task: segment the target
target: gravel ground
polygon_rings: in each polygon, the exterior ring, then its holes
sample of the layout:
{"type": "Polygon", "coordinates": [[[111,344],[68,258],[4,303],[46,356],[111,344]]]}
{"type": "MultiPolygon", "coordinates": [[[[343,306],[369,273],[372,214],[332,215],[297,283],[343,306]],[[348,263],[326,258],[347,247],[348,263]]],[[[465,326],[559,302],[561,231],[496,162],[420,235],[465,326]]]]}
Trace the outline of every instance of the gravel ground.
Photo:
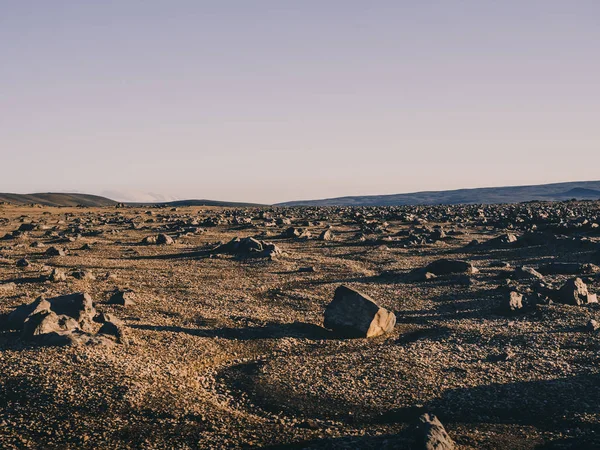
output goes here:
{"type": "MultiPolygon", "coordinates": [[[[424,412],[436,414],[460,449],[600,448],[600,336],[585,327],[590,319],[600,320],[599,304],[575,306],[553,302],[532,305],[513,315],[504,310],[502,286],[516,265],[540,266],[551,261],[593,263],[600,240],[597,226],[579,226],[582,213],[592,221],[599,216],[599,203],[467,208],[456,211],[444,207],[366,210],[319,208],[225,210],[217,208],[64,208],[0,206],[0,240],[0,273],[0,314],[42,296],[50,297],[77,292],[89,292],[99,311],[111,313],[123,320],[128,339],[123,344],[56,347],[24,340],[17,331],[0,330],[0,448],[145,448],[409,448],[414,445],[411,425],[424,412]],[[372,339],[344,339],[323,328],[323,311],[341,283],[365,293],[397,316],[394,332],[372,339]],[[415,282],[408,273],[440,258],[468,260],[480,271],[475,274],[442,276],[415,282]],[[237,236],[275,243],[284,254],[257,258],[210,251],[237,236]],[[520,238],[532,229],[526,218],[534,217],[561,239],[528,245],[496,246],[472,245],[511,232],[520,238]],[[132,289],[136,305],[125,307],[106,303],[115,289],[132,289]],[[174,245],[142,245],[143,238],[165,232],[175,239],[174,245]],[[309,239],[281,237],[291,225],[312,231],[309,239]],[[56,267],[67,272],[66,281],[52,282],[44,278],[56,267]],[[67,248],[66,256],[47,257],[44,252],[50,247],[67,248]],[[330,225],[336,239],[327,242],[316,237],[330,225]],[[451,232],[439,239],[427,238],[438,225],[451,232]],[[94,278],[77,279],[70,274],[83,268],[94,278]],[[30,261],[27,267],[16,267],[22,257],[30,261]],[[278,225],[269,217],[290,219],[278,225]],[[567,223],[560,231],[553,228],[556,222],[567,223]],[[13,233],[22,226],[31,230],[13,233]]],[[[547,275],[544,280],[558,287],[574,275],[547,275]]],[[[580,275],[595,293],[600,280],[594,273],[580,275]]],[[[515,286],[525,292],[534,285],[534,280],[517,280],[515,286]]]]}

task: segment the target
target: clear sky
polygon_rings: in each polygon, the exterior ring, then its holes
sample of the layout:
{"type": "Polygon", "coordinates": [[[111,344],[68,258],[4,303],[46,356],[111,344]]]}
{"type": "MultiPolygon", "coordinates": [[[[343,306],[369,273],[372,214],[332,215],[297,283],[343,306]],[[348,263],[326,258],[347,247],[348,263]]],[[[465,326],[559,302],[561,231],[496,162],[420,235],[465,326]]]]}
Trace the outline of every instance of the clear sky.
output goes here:
{"type": "Polygon", "coordinates": [[[121,200],[196,198],[264,202],[443,189],[600,179],[600,1],[596,0],[393,0],[213,0],[101,0],[0,0],[0,192],[70,191],[103,194],[121,200]]]}

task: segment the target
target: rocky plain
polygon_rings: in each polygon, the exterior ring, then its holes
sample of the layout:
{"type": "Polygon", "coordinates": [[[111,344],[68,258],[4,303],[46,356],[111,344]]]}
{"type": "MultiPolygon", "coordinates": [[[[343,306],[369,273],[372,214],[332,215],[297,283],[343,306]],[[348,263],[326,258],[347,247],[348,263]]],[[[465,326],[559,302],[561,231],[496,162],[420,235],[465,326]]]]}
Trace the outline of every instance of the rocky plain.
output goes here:
{"type": "Polygon", "coordinates": [[[49,207],[0,204],[0,448],[180,449],[257,448],[541,449],[600,448],[600,308],[596,295],[600,282],[600,202],[563,201],[496,205],[369,207],[251,207],[247,208],[163,207],[49,207]]]}

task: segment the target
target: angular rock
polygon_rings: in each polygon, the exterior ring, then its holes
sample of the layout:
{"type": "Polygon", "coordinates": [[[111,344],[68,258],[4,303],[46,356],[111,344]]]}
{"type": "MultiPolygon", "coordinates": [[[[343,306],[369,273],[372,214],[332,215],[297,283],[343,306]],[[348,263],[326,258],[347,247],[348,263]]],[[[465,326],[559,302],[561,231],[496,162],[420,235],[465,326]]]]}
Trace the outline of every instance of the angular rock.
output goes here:
{"type": "Polygon", "coordinates": [[[519,311],[523,309],[523,295],[516,291],[511,290],[506,293],[504,302],[506,307],[509,312],[514,312],[519,311]]]}
{"type": "Polygon", "coordinates": [[[77,279],[81,280],[85,280],[92,281],[96,279],[92,272],[89,271],[84,269],[79,269],[81,270],[76,270],[71,273],[72,276],[77,279]]]}
{"type": "Polygon", "coordinates": [[[102,312],[104,313],[99,313],[93,318],[94,322],[103,324],[107,322],[111,322],[118,325],[122,325],[123,323],[122,321],[112,314],[110,313],[106,313],[102,312]]]}
{"type": "Polygon", "coordinates": [[[153,245],[157,243],[157,237],[155,236],[148,236],[142,239],[142,244],[149,245],[153,245]]]}
{"type": "Polygon", "coordinates": [[[479,272],[470,262],[461,260],[440,259],[431,263],[424,268],[426,271],[434,274],[440,276],[438,275],[459,274],[463,273],[470,274],[474,274],[479,272]]]}
{"type": "Polygon", "coordinates": [[[160,233],[156,238],[156,244],[161,245],[170,245],[174,244],[174,241],[169,235],[160,233]]]}
{"type": "Polygon", "coordinates": [[[538,279],[543,280],[544,276],[534,269],[530,267],[526,266],[520,266],[515,269],[511,278],[519,280],[524,279],[538,279]]]}
{"type": "Polygon", "coordinates": [[[57,247],[50,247],[45,251],[45,255],[49,257],[61,256],[65,256],[66,254],[64,250],[56,248],[57,247]]]}
{"type": "Polygon", "coordinates": [[[98,331],[98,335],[105,335],[112,336],[118,339],[119,342],[123,342],[125,338],[126,332],[125,334],[125,329],[123,325],[110,321],[106,321],[98,331]]]}
{"type": "Polygon", "coordinates": [[[393,330],[396,322],[396,318],[394,314],[385,309],[380,307],[368,296],[350,288],[342,285],[336,289],[333,300],[326,308],[324,316],[324,327],[346,337],[364,337],[369,338],[378,336],[393,330]]]}
{"type": "Polygon", "coordinates": [[[56,268],[54,268],[51,273],[47,276],[47,280],[51,281],[52,282],[59,282],[66,281],[66,276],[65,272],[60,269],[56,268]]]}
{"type": "Polygon", "coordinates": [[[558,262],[554,262],[540,267],[538,270],[541,274],[546,275],[565,274],[569,275],[584,274],[591,274],[596,273],[600,270],[597,265],[591,264],[570,263],[558,262]]]}
{"type": "Polygon", "coordinates": [[[586,328],[588,331],[593,332],[597,331],[600,329],[600,325],[596,320],[592,319],[589,319],[591,320],[587,323],[586,328]]]}
{"type": "Polygon", "coordinates": [[[254,257],[252,256],[261,257],[273,257],[282,253],[282,251],[274,244],[261,241],[251,237],[241,238],[236,237],[227,243],[220,246],[213,250],[213,253],[227,253],[239,256],[254,257]]]}
{"type": "Polygon", "coordinates": [[[328,229],[326,230],[324,230],[319,236],[319,240],[326,241],[331,241],[335,239],[335,237],[332,231],[328,229]]]}
{"type": "Polygon", "coordinates": [[[425,450],[453,450],[456,446],[437,417],[430,414],[424,414],[418,418],[417,433],[417,448],[425,450]]]}
{"type": "Polygon", "coordinates": [[[108,302],[110,304],[114,304],[124,306],[131,306],[135,305],[135,293],[130,290],[116,290],[111,296],[108,302]]]}
{"type": "Polygon", "coordinates": [[[591,303],[597,303],[597,298],[595,294],[589,293],[587,285],[579,278],[575,278],[567,281],[558,291],[557,300],[563,303],[571,305],[581,305],[591,303]]]}
{"type": "Polygon", "coordinates": [[[22,268],[30,266],[31,263],[25,258],[21,258],[23,259],[19,259],[16,263],[16,266],[22,268]]]}
{"type": "Polygon", "coordinates": [[[53,333],[60,334],[64,334],[80,328],[78,322],[73,318],[66,315],[59,315],[48,309],[49,310],[44,310],[31,315],[26,319],[23,326],[22,337],[25,339],[30,339],[53,333]]]}

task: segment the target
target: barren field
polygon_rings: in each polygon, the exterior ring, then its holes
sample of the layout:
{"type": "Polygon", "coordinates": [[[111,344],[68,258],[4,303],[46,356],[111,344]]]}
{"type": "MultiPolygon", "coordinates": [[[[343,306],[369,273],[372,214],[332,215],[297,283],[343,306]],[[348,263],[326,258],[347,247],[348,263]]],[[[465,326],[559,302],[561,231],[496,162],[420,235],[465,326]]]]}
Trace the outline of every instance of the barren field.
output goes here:
{"type": "Polygon", "coordinates": [[[600,448],[600,335],[600,308],[594,295],[600,283],[600,202],[562,202],[509,205],[360,208],[64,208],[0,205],[0,388],[0,448],[180,449],[260,447],[275,448],[390,448],[531,449],[600,448]],[[324,312],[341,284],[366,295],[397,318],[393,330],[372,338],[354,338],[324,327],[324,312]],[[94,306],[86,305],[91,321],[47,309],[32,332],[33,315],[15,320],[16,307],[75,293],[88,293],[94,306]],[[453,442],[427,447],[417,422],[425,412],[437,416],[453,442]]]}

